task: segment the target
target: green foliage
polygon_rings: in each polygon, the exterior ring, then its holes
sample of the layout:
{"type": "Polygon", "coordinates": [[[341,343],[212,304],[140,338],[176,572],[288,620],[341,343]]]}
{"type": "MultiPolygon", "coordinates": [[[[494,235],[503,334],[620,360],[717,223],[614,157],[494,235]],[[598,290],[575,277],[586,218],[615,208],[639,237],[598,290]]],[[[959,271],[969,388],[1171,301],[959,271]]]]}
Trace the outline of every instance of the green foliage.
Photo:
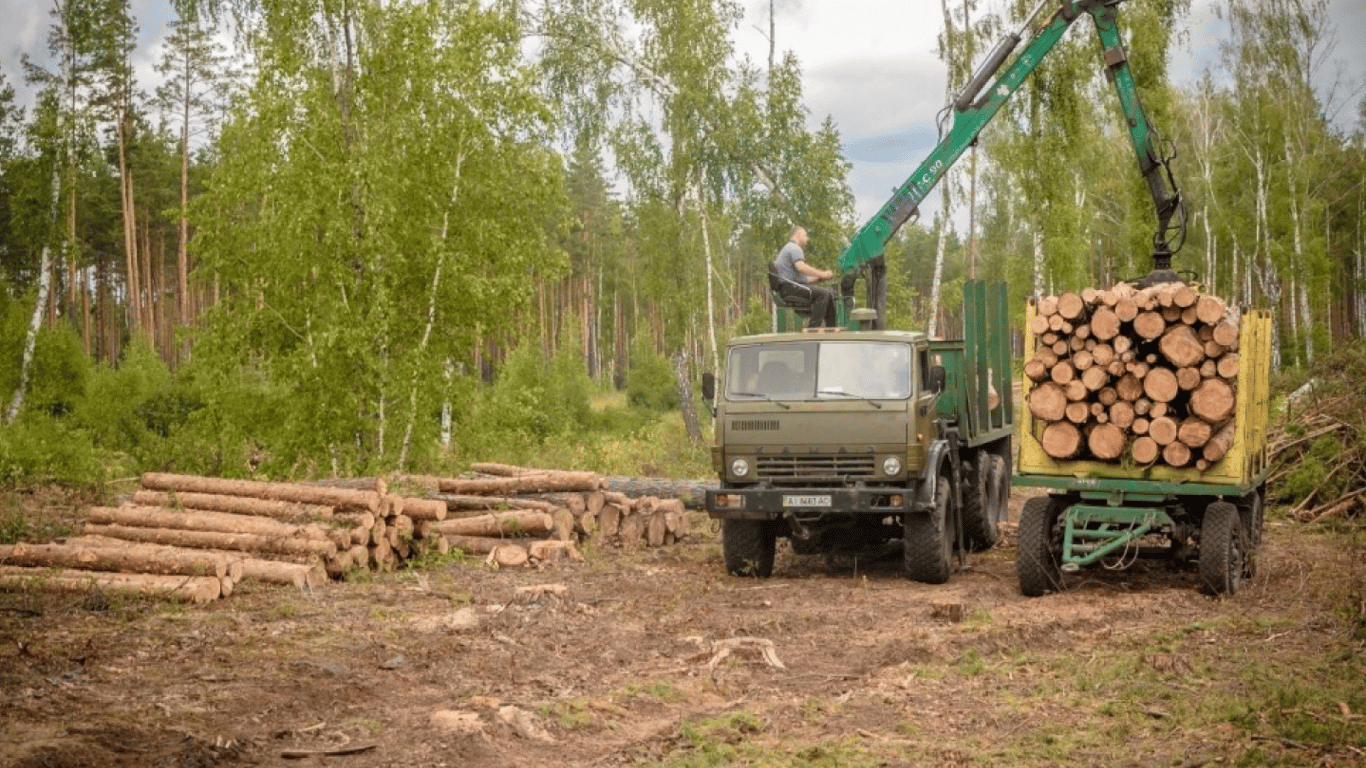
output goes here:
{"type": "Polygon", "coordinates": [[[108,479],[110,470],[119,470],[117,455],[95,449],[89,432],[76,425],[71,418],[57,418],[25,411],[10,425],[0,430],[0,486],[22,485],[30,486],[48,483],[56,483],[79,488],[96,487],[108,479]]]}
{"type": "Polygon", "coordinates": [[[668,360],[655,352],[647,345],[639,340],[633,345],[634,349],[627,375],[627,383],[628,403],[632,406],[660,412],[676,408],[680,405],[673,369],[668,360]]]}

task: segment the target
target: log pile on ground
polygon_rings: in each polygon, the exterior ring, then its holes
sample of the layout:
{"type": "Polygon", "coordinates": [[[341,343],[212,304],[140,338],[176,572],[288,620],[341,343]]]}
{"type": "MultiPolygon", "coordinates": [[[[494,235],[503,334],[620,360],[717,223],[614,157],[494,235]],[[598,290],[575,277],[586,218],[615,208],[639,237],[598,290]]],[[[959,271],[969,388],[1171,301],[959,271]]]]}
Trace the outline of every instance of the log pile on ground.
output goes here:
{"type": "Polygon", "coordinates": [[[1107,290],[1089,289],[1038,299],[1030,330],[1035,338],[1035,355],[1025,363],[1024,373],[1033,384],[1027,396],[1031,413],[1043,426],[1037,436],[1045,453],[1058,460],[1078,459],[1117,462],[1129,458],[1137,465],[1159,464],[1203,471],[1223,458],[1233,443],[1239,357],[1240,315],[1216,296],[1201,293],[1185,283],[1164,283],[1140,288],[1122,282],[1107,290]]]}
{"type": "Polygon", "coordinates": [[[0,587],[69,591],[99,590],[199,603],[228,596],[243,578],[311,589],[354,570],[389,571],[427,553],[444,554],[454,547],[502,566],[535,565],[564,558],[579,559],[578,544],[591,540],[600,545],[622,547],[664,546],[689,535],[689,523],[682,500],[631,496],[605,488],[605,479],[593,473],[527,469],[481,463],[472,477],[428,479],[429,492],[413,496],[389,492],[385,479],[279,483],[157,473],[143,474],[140,489],[119,507],[91,507],[81,535],[57,544],[19,544],[0,548],[0,587]]]}
{"type": "Polygon", "coordinates": [[[444,536],[448,546],[506,566],[540,562],[561,557],[578,558],[578,545],[590,541],[600,546],[627,548],[666,546],[689,536],[690,526],[683,500],[646,495],[634,497],[606,488],[607,480],[596,473],[526,468],[494,463],[475,463],[470,476],[456,478],[404,477],[433,487],[432,497],[446,504],[449,516],[432,529],[444,536]]]}
{"type": "Polygon", "coordinates": [[[431,525],[446,519],[445,503],[387,493],[384,480],[366,480],[366,487],[337,487],[312,483],[276,483],[147,472],[142,478],[142,488],[120,507],[91,507],[82,535],[54,545],[17,545],[0,549],[0,584],[23,584],[53,590],[99,589],[199,603],[230,595],[236,582],[244,578],[311,588],[356,569],[391,570],[405,560],[428,551],[445,552],[445,538],[430,533],[431,525]]]}

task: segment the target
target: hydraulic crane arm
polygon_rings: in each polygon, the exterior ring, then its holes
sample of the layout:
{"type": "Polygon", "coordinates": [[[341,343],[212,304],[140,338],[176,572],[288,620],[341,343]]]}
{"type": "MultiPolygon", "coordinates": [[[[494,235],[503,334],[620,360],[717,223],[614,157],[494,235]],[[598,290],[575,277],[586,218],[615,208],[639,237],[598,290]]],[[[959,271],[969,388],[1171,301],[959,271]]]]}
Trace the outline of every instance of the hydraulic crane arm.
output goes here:
{"type": "Polygon", "coordinates": [[[1170,271],[1170,258],[1184,238],[1185,212],[1165,158],[1156,152],[1156,135],[1141,106],[1118,28],[1115,7],[1122,0],[1043,0],[1018,31],[1001,40],[955,101],[952,126],[927,157],[874,216],[860,228],[840,259],[843,293],[851,295],[855,277],[867,266],[869,304],[877,310],[879,328],[885,315],[885,266],[881,258],[886,244],[906,221],[917,214],[919,205],[1050,52],[1077,18],[1088,13],[1095,22],[1107,66],[1107,74],[1117,89],[1125,119],[1142,172],[1148,184],[1157,211],[1158,227],[1154,238],[1153,271],[1170,271]],[[1012,60],[1011,55],[1027,35],[1028,43],[1012,60]],[[1043,10],[1050,7],[1053,11],[1036,23],[1043,10]],[[995,76],[989,88],[982,89],[995,76]]]}

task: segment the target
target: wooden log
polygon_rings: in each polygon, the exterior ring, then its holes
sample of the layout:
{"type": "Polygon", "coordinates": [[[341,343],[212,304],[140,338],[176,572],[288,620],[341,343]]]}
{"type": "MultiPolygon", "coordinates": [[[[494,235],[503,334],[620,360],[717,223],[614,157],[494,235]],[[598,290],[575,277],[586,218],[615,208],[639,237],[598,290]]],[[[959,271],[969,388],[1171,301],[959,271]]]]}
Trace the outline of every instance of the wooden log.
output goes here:
{"type": "Polygon", "coordinates": [[[1129,428],[1132,433],[1136,435],[1147,435],[1149,428],[1150,422],[1148,418],[1140,416],[1135,416],[1129,428]]]}
{"type": "Polygon", "coordinates": [[[1049,372],[1051,380],[1055,383],[1060,385],[1064,385],[1076,377],[1076,369],[1069,360],[1060,360],[1049,372]]]}
{"type": "Polygon", "coordinates": [[[1230,313],[1227,317],[1216,325],[1212,333],[1212,339],[1230,350],[1236,350],[1239,344],[1240,320],[1238,315],[1230,313]]]}
{"type": "Polygon", "coordinates": [[[530,560],[538,562],[554,562],[562,559],[579,560],[583,559],[573,541],[549,540],[530,541],[525,548],[530,560]]]}
{"type": "Polygon", "coordinates": [[[1148,415],[1152,418],[1159,418],[1165,416],[1167,416],[1170,409],[1170,404],[1163,402],[1156,402],[1151,405],[1148,411],[1148,415]]]}
{"type": "Polygon", "coordinates": [[[294,538],[248,534],[155,528],[132,527],[114,524],[106,525],[87,523],[82,531],[89,535],[97,535],[133,541],[183,547],[232,550],[289,555],[311,555],[325,557],[335,554],[337,550],[335,543],[328,539],[294,538]]]}
{"type": "Polygon", "coordinates": [[[1214,431],[1213,425],[1195,416],[1191,416],[1183,420],[1180,424],[1177,437],[1178,441],[1193,449],[1202,448],[1210,439],[1214,431]]]}
{"type": "Polygon", "coordinates": [[[1228,313],[1227,307],[1223,300],[1211,294],[1205,294],[1200,296],[1196,303],[1197,318],[1203,323],[1213,326],[1222,321],[1228,313]]]}
{"type": "Polygon", "coordinates": [[[1151,436],[1143,435],[1133,441],[1131,449],[1131,455],[1135,463],[1142,465],[1148,465],[1154,463],[1159,457],[1161,453],[1161,448],[1151,436]]]}
{"type": "Polygon", "coordinates": [[[89,523],[149,528],[226,533],[237,533],[261,536],[305,538],[316,540],[336,540],[334,528],[317,523],[298,525],[264,517],[203,510],[158,508],[126,504],[120,507],[90,507],[87,518],[89,523]]]}
{"type": "Polygon", "coordinates": [[[1150,419],[1148,427],[1148,436],[1152,437],[1160,446],[1166,446],[1177,440],[1179,426],[1175,420],[1166,416],[1150,419]]]}
{"type": "Polygon", "coordinates": [[[302,538],[321,540],[331,539],[328,528],[315,524],[300,526],[272,519],[231,513],[196,510],[179,510],[129,505],[120,507],[91,507],[88,516],[89,523],[123,525],[124,526],[256,535],[265,537],[302,538]]]}
{"type": "Polygon", "coordinates": [[[1047,422],[1057,421],[1063,419],[1065,415],[1065,409],[1069,400],[1063,388],[1051,382],[1047,382],[1031,389],[1027,398],[1031,414],[1037,419],[1047,422]]]}
{"type": "Polygon", "coordinates": [[[1204,358],[1204,345],[1198,338],[1191,326],[1183,324],[1169,326],[1159,339],[1158,346],[1161,353],[1175,368],[1182,368],[1198,365],[1204,358]]]}
{"type": "Polygon", "coordinates": [[[1108,373],[1102,368],[1094,367],[1090,367],[1082,372],[1081,382],[1089,392],[1097,392],[1108,383],[1110,378],[1108,373]]]}
{"type": "Polygon", "coordinates": [[[559,505],[549,501],[509,495],[480,495],[439,493],[428,498],[441,501],[446,504],[449,513],[453,511],[477,510],[478,515],[492,509],[530,509],[551,512],[559,505]]]}
{"type": "Polygon", "coordinates": [[[572,540],[575,534],[576,518],[573,512],[567,507],[560,507],[551,515],[553,522],[551,535],[554,540],[564,542],[572,540]]]}
{"type": "Polygon", "coordinates": [[[527,564],[530,558],[526,548],[519,545],[503,543],[488,554],[484,562],[492,565],[496,564],[500,567],[517,567],[527,564]]]}
{"type": "Polygon", "coordinates": [[[43,568],[26,568],[15,566],[0,566],[0,587],[74,593],[97,591],[180,602],[207,603],[220,597],[223,584],[219,576],[189,576],[91,571],[62,571],[43,568]]]}
{"type": "Polygon", "coordinates": [[[1094,360],[1091,353],[1083,349],[1077,352],[1072,356],[1071,361],[1075,369],[1080,372],[1084,372],[1093,366],[1094,360]]]}
{"type": "Polygon", "coordinates": [[[1120,401],[1116,388],[1111,386],[1105,386],[1096,392],[1097,401],[1108,408],[1109,407],[1120,401]]]}
{"type": "Polygon", "coordinates": [[[503,477],[443,480],[439,486],[441,493],[484,495],[501,495],[561,491],[591,491],[601,489],[603,482],[601,476],[592,472],[562,471],[549,471],[540,473],[503,477]]]}
{"type": "Polygon", "coordinates": [[[1099,341],[1107,341],[1119,335],[1121,327],[1121,320],[1114,310],[1107,307],[1097,310],[1092,314],[1090,324],[1091,332],[1099,341]]]}
{"type": "Polygon", "coordinates": [[[1082,437],[1081,432],[1074,424],[1064,421],[1058,421],[1050,424],[1045,428],[1041,436],[1040,443],[1046,454],[1055,459],[1069,459],[1074,457],[1080,452],[1082,444],[1082,437]]]}
{"type": "Polygon", "coordinates": [[[555,520],[553,515],[539,510],[510,510],[476,517],[450,518],[432,523],[433,530],[449,539],[454,536],[495,537],[529,534],[541,535],[554,530],[555,520]]]}
{"type": "Polygon", "coordinates": [[[1063,389],[1066,397],[1069,402],[1079,402],[1087,399],[1090,393],[1090,391],[1082,380],[1078,379],[1074,379],[1066,384],[1063,389]]]}
{"type": "Polygon", "coordinates": [[[1121,297],[1116,303],[1114,307],[1114,311],[1117,318],[1123,323],[1134,321],[1139,313],[1139,308],[1133,297],[1121,297]]]}
{"type": "Polygon", "coordinates": [[[1108,408],[1109,421],[1117,427],[1121,429],[1130,429],[1136,418],[1134,412],[1133,405],[1129,402],[1120,400],[1113,403],[1108,408]]]}
{"type": "Polygon", "coordinates": [[[1070,291],[1058,295],[1057,308],[1058,314],[1066,320],[1074,322],[1085,318],[1087,306],[1079,293],[1070,291]]]}
{"type": "Polygon", "coordinates": [[[1173,301],[1174,305],[1183,309],[1195,306],[1200,296],[1198,292],[1188,285],[1178,285],[1173,294],[1173,301]]]}
{"type": "Polygon", "coordinates": [[[1140,378],[1131,373],[1127,373],[1116,382],[1115,387],[1118,397],[1122,400],[1130,402],[1136,402],[1143,397],[1143,383],[1140,378]]]}
{"type": "Polygon", "coordinates": [[[1162,451],[1163,461],[1169,465],[1175,467],[1183,467],[1190,463],[1192,456],[1190,447],[1178,441],[1165,445],[1162,451]]]}
{"type": "Polygon", "coordinates": [[[1036,308],[1037,314],[1047,317],[1056,313],[1057,309],[1058,300],[1056,296],[1047,296],[1041,298],[1037,301],[1036,308]]]}
{"type": "Polygon", "coordinates": [[[183,508],[264,516],[279,520],[299,522],[328,519],[334,516],[334,506],[219,494],[169,491],[139,490],[133,493],[131,500],[138,505],[178,509],[183,508]]]}
{"type": "Polygon", "coordinates": [[[240,566],[233,567],[226,557],[200,550],[121,542],[122,547],[98,546],[82,546],[75,537],[64,544],[30,544],[21,542],[11,546],[0,546],[0,564],[31,567],[69,568],[97,571],[146,573],[150,574],[225,577],[240,578],[242,571],[240,566]]]}
{"type": "Polygon", "coordinates": [[[1069,402],[1065,409],[1065,417],[1069,422],[1079,425],[1085,424],[1088,420],[1090,415],[1089,405],[1085,402],[1079,401],[1069,402]]]}
{"type": "Polygon", "coordinates": [[[1181,391],[1190,391],[1199,385],[1203,377],[1199,367],[1186,367],[1175,370],[1178,386],[1181,391]]]}
{"type": "Polygon", "coordinates": [[[490,462],[476,462],[471,464],[472,471],[484,474],[507,477],[525,474],[533,474],[544,470],[533,469],[514,465],[490,462]]]}
{"type": "Polygon", "coordinates": [[[1216,367],[1215,374],[1229,381],[1236,381],[1240,364],[1239,354],[1236,352],[1230,352],[1225,354],[1216,361],[1216,367]]]}
{"type": "Polygon", "coordinates": [[[1032,333],[1037,336],[1041,336],[1049,331],[1049,316],[1037,313],[1030,319],[1030,329],[1032,333]]]}
{"type": "Polygon", "coordinates": [[[1220,378],[1209,378],[1203,380],[1197,388],[1191,392],[1189,406],[1191,413],[1211,423],[1222,422],[1232,416],[1236,405],[1235,389],[1227,382],[1220,378]]]}
{"type": "Polygon", "coordinates": [[[142,486],[146,489],[244,496],[340,507],[358,507],[373,512],[378,510],[381,496],[373,490],[361,490],[297,484],[225,479],[149,472],[142,475],[142,486]]]}
{"type": "Polygon", "coordinates": [[[1099,424],[1089,430],[1087,437],[1087,446],[1092,455],[1098,459],[1107,461],[1117,459],[1122,456],[1127,443],[1127,438],[1123,430],[1113,424],[1099,424]]]}
{"type": "Polygon", "coordinates": [[[417,498],[408,497],[403,499],[403,513],[413,520],[438,521],[446,519],[448,512],[447,503],[439,499],[417,498]]]}
{"type": "Polygon", "coordinates": [[[1133,321],[1133,331],[1142,339],[1150,341],[1160,338],[1165,330],[1167,323],[1159,312],[1149,310],[1138,314],[1133,321]]]}
{"type": "Polygon", "coordinates": [[[634,512],[623,516],[618,533],[618,538],[622,547],[630,549],[644,546],[646,543],[645,539],[647,522],[646,516],[634,512]]]}
{"type": "Polygon", "coordinates": [[[612,539],[618,535],[622,518],[628,507],[616,501],[610,501],[604,505],[598,516],[598,527],[601,538],[612,539]]]}
{"type": "Polygon", "coordinates": [[[1159,367],[1149,370],[1143,378],[1143,390],[1145,395],[1154,402],[1163,403],[1171,402],[1179,393],[1180,389],[1175,373],[1169,369],[1159,367]]]}
{"type": "Polygon", "coordinates": [[[1235,422],[1231,421],[1224,425],[1212,435],[1202,448],[1202,458],[1206,461],[1212,463],[1222,460],[1232,445],[1236,437],[1235,422]]]}

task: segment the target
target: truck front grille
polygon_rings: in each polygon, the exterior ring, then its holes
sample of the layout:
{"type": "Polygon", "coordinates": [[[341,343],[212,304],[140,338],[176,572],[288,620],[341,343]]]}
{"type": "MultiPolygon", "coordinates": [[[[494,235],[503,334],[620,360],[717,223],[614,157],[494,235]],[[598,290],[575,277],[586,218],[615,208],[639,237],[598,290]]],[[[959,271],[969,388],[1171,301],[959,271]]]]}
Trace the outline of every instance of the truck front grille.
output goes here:
{"type": "Polygon", "coordinates": [[[870,479],[875,477],[875,457],[870,455],[857,456],[845,455],[781,455],[781,456],[757,456],[757,473],[760,479],[779,481],[812,478],[839,478],[870,479]]]}

